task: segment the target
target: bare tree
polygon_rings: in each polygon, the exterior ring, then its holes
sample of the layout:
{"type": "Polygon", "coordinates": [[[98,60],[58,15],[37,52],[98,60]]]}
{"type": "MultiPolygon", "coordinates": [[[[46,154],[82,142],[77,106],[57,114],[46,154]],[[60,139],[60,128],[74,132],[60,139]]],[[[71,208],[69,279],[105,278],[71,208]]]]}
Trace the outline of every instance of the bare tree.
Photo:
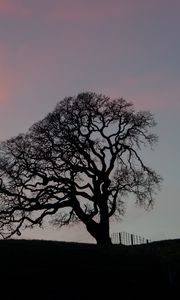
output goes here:
{"type": "Polygon", "coordinates": [[[132,103],[128,103],[123,99],[111,99],[103,95],[88,92],[79,94],[75,97],[69,97],[59,102],[53,112],[48,114],[45,118],[32,126],[26,134],[22,134],[0,144],[0,233],[4,239],[19,233],[22,229],[29,226],[41,225],[46,216],[51,216],[54,224],[59,226],[80,221],[84,223],[89,233],[96,239],[97,243],[103,245],[111,243],[109,231],[109,221],[111,217],[120,215],[124,213],[124,201],[129,194],[134,195],[136,203],[148,209],[153,206],[155,191],[159,188],[160,176],[154,171],[144,164],[141,154],[144,146],[156,144],[157,136],[149,131],[156,125],[152,113],[145,111],[135,111],[132,103]]]}

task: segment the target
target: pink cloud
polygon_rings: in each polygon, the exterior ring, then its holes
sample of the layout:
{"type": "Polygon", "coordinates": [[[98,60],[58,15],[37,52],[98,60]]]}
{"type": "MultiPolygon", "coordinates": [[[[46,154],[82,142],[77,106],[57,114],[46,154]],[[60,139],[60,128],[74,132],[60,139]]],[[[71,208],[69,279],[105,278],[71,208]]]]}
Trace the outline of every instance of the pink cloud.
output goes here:
{"type": "Polygon", "coordinates": [[[4,105],[8,98],[8,86],[7,82],[3,79],[1,75],[0,76],[0,104],[2,109],[2,105],[4,105]]]}
{"type": "Polygon", "coordinates": [[[9,0],[0,0],[0,15],[11,16],[26,16],[30,14],[29,8],[28,10],[26,6],[22,6],[22,2],[21,4],[18,0],[17,1],[9,0]]]}
{"type": "Polygon", "coordinates": [[[5,49],[2,46],[0,49],[0,103],[1,107],[8,101],[9,93],[8,76],[6,61],[5,49]]]}
{"type": "Polygon", "coordinates": [[[36,95],[43,85],[44,83],[49,81],[50,85],[52,79],[56,61],[56,55],[53,50],[50,49],[43,52],[41,47],[27,43],[15,50],[13,64],[9,64],[7,54],[8,52],[6,47],[1,47],[0,50],[0,104],[4,103],[9,105],[8,103],[13,103],[13,99],[19,97],[24,97],[24,95],[28,95],[34,92],[36,95]]]}

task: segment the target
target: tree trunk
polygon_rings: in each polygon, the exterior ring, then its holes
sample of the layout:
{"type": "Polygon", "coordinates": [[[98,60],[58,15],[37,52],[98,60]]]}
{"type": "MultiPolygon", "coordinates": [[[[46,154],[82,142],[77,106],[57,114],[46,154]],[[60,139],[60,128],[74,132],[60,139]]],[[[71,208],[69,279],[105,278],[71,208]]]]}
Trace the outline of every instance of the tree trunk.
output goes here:
{"type": "Polygon", "coordinates": [[[109,231],[109,219],[108,214],[102,211],[102,213],[100,217],[100,223],[96,223],[95,221],[91,220],[90,222],[86,223],[86,227],[88,231],[95,239],[98,245],[103,245],[101,246],[110,245],[112,244],[109,231]]]}
{"type": "Polygon", "coordinates": [[[99,205],[100,213],[100,222],[98,223],[96,223],[93,219],[88,217],[83,211],[80,206],[80,204],[76,201],[74,201],[74,205],[73,207],[75,211],[75,212],[79,218],[85,225],[87,229],[87,230],[90,234],[90,235],[94,237],[98,245],[103,245],[101,246],[108,245],[112,245],[111,240],[109,232],[109,221],[108,210],[107,201],[101,205],[101,208],[99,205]]]}
{"type": "Polygon", "coordinates": [[[100,222],[99,224],[94,222],[94,224],[86,224],[86,227],[88,231],[95,239],[98,245],[104,246],[106,245],[110,245],[112,244],[111,239],[109,234],[109,230],[106,229],[108,228],[103,227],[103,226],[100,222]]]}
{"type": "Polygon", "coordinates": [[[109,230],[107,233],[104,228],[102,228],[101,224],[98,224],[99,228],[98,227],[98,231],[95,237],[97,244],[103,246],[110,245],[112,244],[111,239],[109,235],[109,230]]]}

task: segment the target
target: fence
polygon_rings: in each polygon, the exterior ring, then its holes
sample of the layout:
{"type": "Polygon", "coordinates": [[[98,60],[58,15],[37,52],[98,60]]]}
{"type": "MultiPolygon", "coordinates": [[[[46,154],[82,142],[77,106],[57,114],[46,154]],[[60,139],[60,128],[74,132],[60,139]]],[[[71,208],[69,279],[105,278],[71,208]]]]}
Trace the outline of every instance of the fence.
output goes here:
{"type": "Polygon", "coordinates": [[[151,242],[151,240],[137,235],[132,234],[125,232],[119,232],[117,233],[112,233],[111,238],[113,244],[117,244],[130,245],[134,245],[143,244],[151,242]]]}

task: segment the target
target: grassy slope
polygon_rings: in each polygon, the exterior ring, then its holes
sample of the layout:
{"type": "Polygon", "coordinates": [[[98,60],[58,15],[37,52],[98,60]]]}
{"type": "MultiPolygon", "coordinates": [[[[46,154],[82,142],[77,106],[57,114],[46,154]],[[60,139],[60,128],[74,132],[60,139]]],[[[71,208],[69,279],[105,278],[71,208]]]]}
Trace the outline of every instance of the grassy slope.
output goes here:
{"type": "Polygon", "coordinates": [[[180,280],[180,239],[174,240],[156,242],[145,245],[133,246],[112,246],[103,248],[90,244],[83,244],[59,242],[30,240],[14,240],[0,241],[0,256],[1,260],[0,267],[1,271],[0,274],[1,290],[6,291],[6,298],[11,299],[12,295],[17,296],[22,299],[60,299],[99,299],[106,296],[120,299],[120,295],[124,294],[129,295],[143,296],[153,295],[157,290],[161,293],[170,293],[179,289],[178,285],[180,280]]]}

